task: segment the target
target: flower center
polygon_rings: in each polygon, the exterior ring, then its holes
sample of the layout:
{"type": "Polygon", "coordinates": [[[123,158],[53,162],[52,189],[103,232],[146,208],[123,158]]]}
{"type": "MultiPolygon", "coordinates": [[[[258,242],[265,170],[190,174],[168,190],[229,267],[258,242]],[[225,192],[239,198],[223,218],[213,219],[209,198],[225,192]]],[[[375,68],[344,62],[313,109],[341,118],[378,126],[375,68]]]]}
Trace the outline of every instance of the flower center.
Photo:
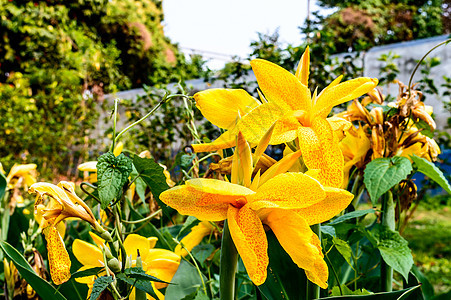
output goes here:
{"type": "Polygon", "coordinates": [[[293,112],[293,116],[298,120],[301,125],[306,127],[310,126],[310,120],[309,115],[306,111],[302,110],[298,110],[293,112]]]}
{"type": "Polygon", "coordinates": [[[236,208],[240,208],[244,206],[247,202],[247,199],[245,197],[242,197],[235,199],[234,202],[233,202],[230,204],[236,208]]]}

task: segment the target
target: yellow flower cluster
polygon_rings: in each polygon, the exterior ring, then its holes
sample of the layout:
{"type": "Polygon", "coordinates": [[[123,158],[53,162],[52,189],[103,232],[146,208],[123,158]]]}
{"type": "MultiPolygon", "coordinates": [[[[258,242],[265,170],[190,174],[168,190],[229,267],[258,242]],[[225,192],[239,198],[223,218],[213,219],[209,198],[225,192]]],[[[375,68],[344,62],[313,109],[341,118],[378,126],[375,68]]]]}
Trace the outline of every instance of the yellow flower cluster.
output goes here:
{"type": "Polygon", "coordinates": [[[235,152],[232,158],[230,182],[208,179],[192,179],[161,194],[160,199],[183,214],[194,216],[203,221],[216,221],[227,220],[232,238],[252,281],[259,286],[266,281],[268,261],[267,241],[263,225],[269,226],[283,247],[297,265],[305,270],[309,279],[323,288],[327,287],[328,269],[324,260],[319,238],[308,226],[326,221],[345,209],[354,196],[342,188],[344,159],[338,143],[343,136],[343,128],[350,128],[350,123],[342,118],[327,118],[333,107],[358,97],[374,89],[378,81],[370,78],[359,78],[341,83],[341,75],[319,94],[316,89],[313,94],[308,87],[309,67],[309,53],[307,48],[294,75],[273,63],[259,59],[250,62],[261,90],[260,101],[241,90],[225,89],[212,89],[197,93],[194,97],[198,108],[211,123],[227,131],[212,143],[192,145],[196,152],[209,151],[235,147],[235,152]],[[264,169],[257,168],[267,146],[288,143],[296,149],[279,161],[264,169]],[[301,163],[306,172],[286,172],[290,169],[298,168],[301,163]]]}

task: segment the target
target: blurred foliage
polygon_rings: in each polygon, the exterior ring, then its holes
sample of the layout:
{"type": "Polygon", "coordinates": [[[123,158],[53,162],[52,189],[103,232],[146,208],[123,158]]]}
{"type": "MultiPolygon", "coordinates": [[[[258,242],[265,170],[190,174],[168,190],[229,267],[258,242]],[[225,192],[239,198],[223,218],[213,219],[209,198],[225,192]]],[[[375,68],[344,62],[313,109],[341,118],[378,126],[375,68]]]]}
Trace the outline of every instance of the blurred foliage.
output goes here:
{"type": "Polygon", "coordinates": [[[27,160],[38,163],[42,173],[48,173],[54,169],[60,173],[74,167],[73,160],[88,158],[91,142],[88,137],[96,125],[104,94],[149,84],[163,83],[200,76],[205,62],[197,56],[188,61],[164,35],[162,26],[163,16],[161,0],[136,1],[80,0],[58,1],[14,1],[0,0],[0,97],[2,104],[0,108],[0,130],[3,136],[0,151],[3,164],[9,167],[13,161],[27,160]]]}

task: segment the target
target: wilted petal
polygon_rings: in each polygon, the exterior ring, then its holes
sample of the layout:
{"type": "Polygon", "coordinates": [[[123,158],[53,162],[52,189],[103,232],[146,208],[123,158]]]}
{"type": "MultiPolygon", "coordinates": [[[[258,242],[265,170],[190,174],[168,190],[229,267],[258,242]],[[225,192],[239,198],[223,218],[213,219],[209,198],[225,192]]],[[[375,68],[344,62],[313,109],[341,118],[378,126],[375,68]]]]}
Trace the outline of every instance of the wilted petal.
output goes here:
{"type": "Polygon", "coordinates": [[[70,278],[70,270],[71,262],[63,241],[56,228],[52,226],[50,226],[43,229],[44,234],[47,242],[47,246],[51,278],[56,285],[59,285],[69,280],[70,278]]]}
{"type": "Polygon", "coordinates": [[[267,208],[275,207],[291,209],[308,207],[324,199],[326,195],[324,189],[318,181],[302,173],[283,173],[285,174],[280,174],[260,186],[255,194],[249,197],[250,203],[249,205],[251,209],[256,210],[267,208]]]}
{"type": "Polygon", "coordinates": [[[252,109],[260,105],[259,101],[250,95],[245,90],[239,89],[207,89],[209,90],[202,91],[195,94],[194,97],[197,106],[205,118],[218,127],[226,129],[231,129],[235,127],[238,115],[243,116],[248,113],[252,109]]]}
{"type": "Polygon", "coordinates": [[[257,214],[246,205],[239,209],[232,206],[231,205],[228,211],[228,224],[232,238],[239,253],[249,276],[255,285],[260,285],[265,282],[267,274],[267,268],[269,261],[267,250],[268,246],[266,236],[261,222],[257,214]]]}
{"type": "Polygon", "coordinates": [[[296,139],[296,129],[298,128],[299,124],[298,120],[292,116],[292,112],[288,109],[276,103],[270,102],[259,106],[253,110],[241,119],[238,125],[238,129],[242,132],[248,142],[254,144],[258,144],[272,126],[275,125],[271,136],[270,144],[278,144],[296,139]]]}
{"type": "Polygon", "coordinates": [[[340,187],[343,179],[343,156],[339,148],[337,139],[334,135],[330,125],[325,119],[317,118],[313,120],[311,127],[300,127],[298,131],[299,144],[305,165],[310,169],[321,169],[318,180],[325,186],[340,187]]]}
{"type": "Polygon", "coordinates": [[[163,202],[185,215],[191,215],[201,220],[216,221],[220,221],[226,219],[227,215],[227,211],[229,204],[234,204],[245,201],[245,196],[255,193],[251,190],[239,185],[212,179],[194,179],[187,181],[185,185],[172,188],[162,193],[159,197],[163,202]]]}
{"type": "Polygon", "coordinates": [[[297,210],[296,211],[302,218],[306,220],[309,225],[312,225],[324,222],[332,218],[337,215],[347,207],[351,202],[353,198],[353,194],[345,190],[337,188],[328,187],[324,187],[326,197],[321,201],[308,207],[297,210]]]}
{"type": "Polygon", "coordinates": [[[344,82],[322,92],[318,98],[316,103],[313,109],[314,111],[314,115],[321,118],[326,118],[329,113],[334,106],[338,105],[359,97],[375,88],[378,83],[378,80],[374,78],[361,77],[344,82]]]}
{"type": "Polygon", "coordinates": [[[260,87],[268,101],[275,103],[280,106],[287,107],[287,106],[293,110],[303,110],[310,113],[312,109],[311,97],[311,93],[309,89],[299,81],[297,77],[279,66],[271,62],[259,59],[251,60],[251,65],[260,87]]]}

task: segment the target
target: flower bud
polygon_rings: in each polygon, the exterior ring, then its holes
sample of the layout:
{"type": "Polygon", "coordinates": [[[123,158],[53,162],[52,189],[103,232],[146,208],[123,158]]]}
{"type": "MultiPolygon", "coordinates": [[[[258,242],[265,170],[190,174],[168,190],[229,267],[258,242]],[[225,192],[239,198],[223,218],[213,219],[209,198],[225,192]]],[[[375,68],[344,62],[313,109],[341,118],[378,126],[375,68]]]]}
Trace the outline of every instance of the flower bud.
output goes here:
{"type": "Polygon", "coordinates": [[[107,263],[109,268],[110,269],[115,273],[117,273],[121,271],[121,265],[117,258],[112,257],[114,258],[109,259],[107,263]]]}

